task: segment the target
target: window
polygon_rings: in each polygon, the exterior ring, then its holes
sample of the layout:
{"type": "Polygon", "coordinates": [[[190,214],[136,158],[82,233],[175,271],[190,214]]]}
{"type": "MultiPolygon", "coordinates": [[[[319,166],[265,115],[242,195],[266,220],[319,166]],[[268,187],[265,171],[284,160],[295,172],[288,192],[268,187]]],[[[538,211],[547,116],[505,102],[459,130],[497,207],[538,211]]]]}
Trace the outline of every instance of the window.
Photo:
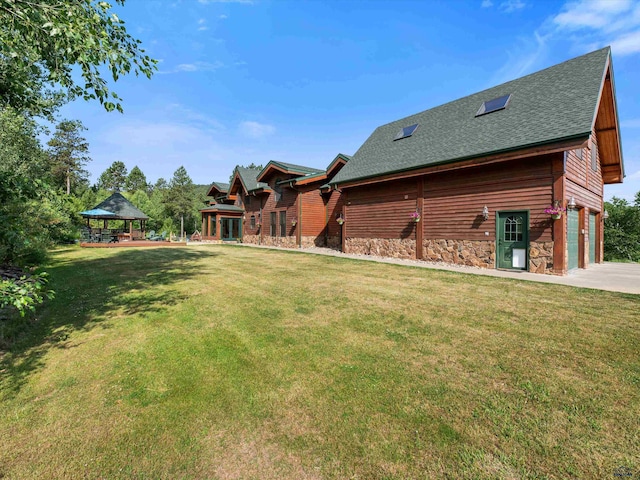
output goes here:
{"type": "Polygon", "coordinates": [[[415,124],[408,126],[400,129],[400,130],[397,134],[394,139],[394,141],[405,138],[409,137],[414,133],[418,126],[418,124],[415,124]]]}
{"type": "Polygon", "coordinates": [[[270,236],[275,237],[277,232],[276,217],[276,212],[271,212],[270,215],[270,236]]]}
{"type": "Polygon", "coordinates": [[[591,168],[593,171],[597,171],[597,145],[594,143],[592,143],[591,148],[591,168]]]}
{"type": "Polygon", "coordinates": [[[579,160],[582,160],[583,156],[583,149],[581,148],[577,149],[576,148],[575,153],[576,155],[579,160]]]}
{"type": "Polygon", "coordinates": [[[523,241],[523,229],[522,218],[519,216],[508,216],[505,222],[504,241],[511,242],[519,242],[523,241]]]}
{"type": "Polygon", "coordinates": [[[511,94],[507,95],[483,102],[483,103],[478,111],[475,116],[479,116],[501,110],[506,108],[511,98],[511,94]]]}
{"type": "Polygon", "coordinates": [[[251,206],[252,197],[251,196],[247,196],[245,200],[246,207],[247,206],[251,206]]]}
{"type": "Polygon", "coordinates": [[[256,227],[256,220],[255,215],[252,215],[250,218],[250,225],[251,229],[255,229],[256,227]]]}
{"type": "Polygon", "coordinates": [[[276,203],[280,201],[281,200],[282,192],[282,186],[278,184],[281,180],[282,179],[278,178],[275,181],[273,189],[274,191],[274,195],[275,201],[276,203]]]}
{"type": "Polygon", "coordinates": [[[287,236],[286,227],[286,211],[280,211],[280,235],[281,237],[285,237],[287,236]]]}

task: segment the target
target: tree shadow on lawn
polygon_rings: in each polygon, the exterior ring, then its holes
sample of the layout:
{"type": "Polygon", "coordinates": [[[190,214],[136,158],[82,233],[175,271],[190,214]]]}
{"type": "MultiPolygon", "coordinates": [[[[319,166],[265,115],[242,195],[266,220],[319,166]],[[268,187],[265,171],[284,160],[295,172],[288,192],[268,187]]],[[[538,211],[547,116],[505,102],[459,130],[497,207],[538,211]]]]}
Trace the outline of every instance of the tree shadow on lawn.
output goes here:
{"type": "Polygon", "coordinates": [[[70,249],[58,250],[51,265],[46,269],[50,277],[49,287],[56,292],[55,298],[38,310],[35,317],[28,319],[11,319],[4,326],[0,346],[0,398],[5,395],[18,393],[30,375],[43,366],[43,358],[50,348],[70,348],[67,338],[73,331],[90,329],[100,325],[104,328],[110,328],[104,322],[118,316],[127,316],[162,311],[188,298],[189,294],[166,288],[184,280],[191,279],[203,273],[201,260],[218,256],[216,252],[204,250],[159,248],[139,250],[116,250],[106,249],[96,253],[97,258],[79,259],[60,256],[70,249]]]}

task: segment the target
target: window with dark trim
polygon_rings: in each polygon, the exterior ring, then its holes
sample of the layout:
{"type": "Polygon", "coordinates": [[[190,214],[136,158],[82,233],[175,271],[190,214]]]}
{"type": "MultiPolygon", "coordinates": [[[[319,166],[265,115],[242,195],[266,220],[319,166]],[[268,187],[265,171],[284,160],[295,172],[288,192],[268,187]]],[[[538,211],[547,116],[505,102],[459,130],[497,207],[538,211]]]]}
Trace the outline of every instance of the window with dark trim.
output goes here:
{"type": "Polygon", "coordinates": [[[597,171],[597,147],[595,143],[592,143],[591,148],[591,168],[593,171],[597,171]]]}
{"type": "Polygon", "coordinates": [[[284,211],[280,211],[280,235],[281,237],[285,237],[287,236],[286,227],[286,210],[284,211]]]}
{"type": "Polygon", "coordinates": [[[250,218],[250,225],[251,229],[255,229],[256,227],[256,220],[255,215],[252,215],[250,218]]]}
{"type": "Polygon", "coordinates": [[[579,148],[575,150],[575,153],[578,159],[581,160],[582,160],[583,156],[583,149],[581,148],[579,148]]]}
{"type": "Polygon", "coordinates": [[[275,238],[277,231],[277,226],[276,222],[277,218],[276,216],[276,212],[270,212],[270,235],[275,238]]]}
{"type": "Polygon", "coordinates": [[[508,105],[511,98],[511,94],[509,94],[483,102],[481,106],[475,116],[477,117],[483,115],[487,114],[507,108],[508,105]]]}

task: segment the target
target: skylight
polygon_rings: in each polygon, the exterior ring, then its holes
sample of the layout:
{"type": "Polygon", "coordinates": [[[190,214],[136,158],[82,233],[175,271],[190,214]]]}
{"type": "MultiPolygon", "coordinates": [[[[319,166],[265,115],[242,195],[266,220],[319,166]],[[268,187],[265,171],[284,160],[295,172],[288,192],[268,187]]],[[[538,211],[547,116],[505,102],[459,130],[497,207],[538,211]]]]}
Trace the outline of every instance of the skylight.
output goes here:
{"type": "Polygon", "coordinates": [[[408,126],[401,129],[397,134],[394,139],[394,141],[408,137],[409,137],[414,133],[418,126],[418,124],[414,124],[409,126],[408,126]]]}
{"type": "Polygon", "coordinates": [[[506,108],[511,98],[511,94],[503,96],[484,102],[478,111],[475,116],[479,116],[501,110],[506,108]]]}

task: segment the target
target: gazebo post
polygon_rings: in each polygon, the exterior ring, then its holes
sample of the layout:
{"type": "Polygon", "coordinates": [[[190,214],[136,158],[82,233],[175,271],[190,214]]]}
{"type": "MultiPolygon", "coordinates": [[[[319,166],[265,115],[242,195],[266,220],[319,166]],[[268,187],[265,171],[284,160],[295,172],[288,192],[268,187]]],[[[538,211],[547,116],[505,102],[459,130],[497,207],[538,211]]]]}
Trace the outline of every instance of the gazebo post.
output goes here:
{"type": "Polygon", "coordinates": [[[129,236],[130,240],[133,240],[133,220],[129,220],[129,236]]]}

